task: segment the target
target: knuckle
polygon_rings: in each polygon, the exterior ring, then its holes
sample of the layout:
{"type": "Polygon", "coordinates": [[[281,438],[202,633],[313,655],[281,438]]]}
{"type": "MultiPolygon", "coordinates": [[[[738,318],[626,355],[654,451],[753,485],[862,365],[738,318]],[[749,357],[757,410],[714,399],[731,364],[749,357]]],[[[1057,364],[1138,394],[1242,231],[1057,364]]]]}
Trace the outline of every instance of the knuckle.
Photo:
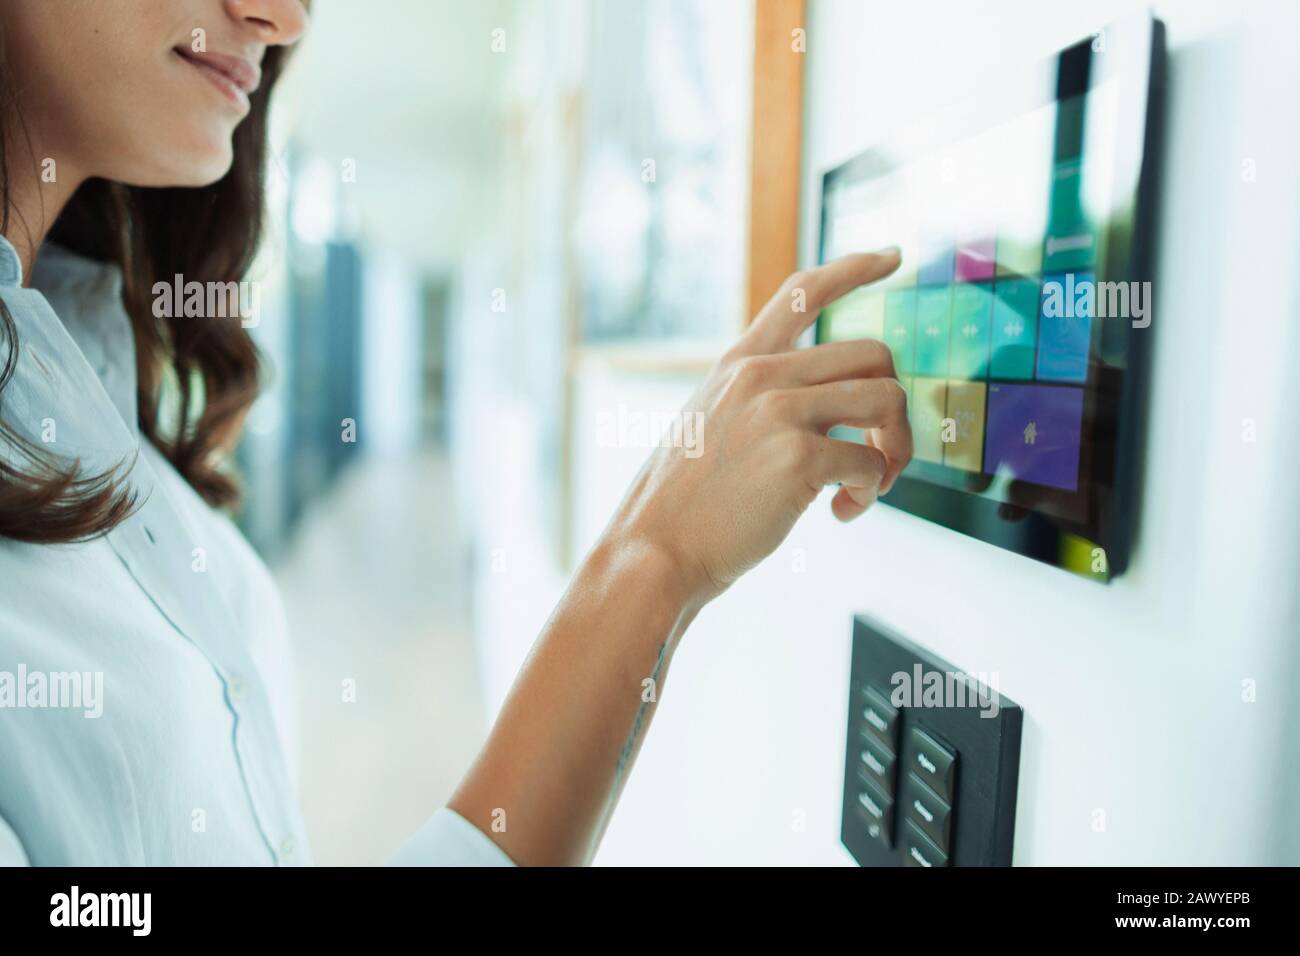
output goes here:
{"type": "Polygon", "coordinates": [[[718,363],[719,367],[724,368],[729,368],[733,366],[748,354],[748,333],[745,334],[731,346],[723,355],[718,363]]]}
{"type": "Polygon", "coordinates": [[[879,402],[879,391],[875,380],[869,379],[850,379],[831,384],[831,387],[838,390],[841,394],[835,403],[858,410],[865,415],[871,415],[879,402]]]}
{"type": "Polygon", "coordinates": [[[892,351],[887,344],[877,339],[864,340],[873,364],[877,365],[890,377],[895,377],[895,368],[892,351]]]}
{"type": "Polygon", "coordinates": [[[776,462],[782,471],[802,474],[807,470],[815,452],[811,435],[805,432],[790,430],[779,437],[776,452],[776,462]]]}
{"type": "Polygon", "coordinates": [[[766,356],[746,356],[734,362],[731,368],[730,384],[735,389],[744,394],[752,394],[761,390],[768,379],[770,372],[770,362],[766,356]]]}
{"type": "Polygon", "coordinates": [[[790,391],[782,389],[765,391],[758,397],[756,410],[759,417],[769,423],[785,421],[794,418],[794,410],[795,398],[790,391]]]}
{"type": "Polygon", "coordinates": [[[891,408],[897,409],[905,418],[907,410],[907,393],[901,382],[896,377],[886,377],[878,380],[883,388],[885,400],[891,408]]]}
{"type": "Polygon", "coordinates": [[[846,398],[856,406],[868,409],[877,402],[879,395],[879,387],[876,379],[852,379],[840,383],[840,387],[846,391],[846,398]]]}

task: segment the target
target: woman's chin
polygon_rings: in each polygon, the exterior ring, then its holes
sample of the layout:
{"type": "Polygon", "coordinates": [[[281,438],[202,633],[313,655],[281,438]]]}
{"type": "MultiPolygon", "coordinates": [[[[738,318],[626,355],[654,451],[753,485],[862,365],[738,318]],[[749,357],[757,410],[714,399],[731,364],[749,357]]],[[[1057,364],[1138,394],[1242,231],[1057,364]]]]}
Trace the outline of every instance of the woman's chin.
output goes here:
{"type": "Polygon", "coordinates": [[[154,188],[202,188],[216,183],[228,173],[234,162],[233,146],[228,137],[222,140],[203,143],[196,149],[194,143],[164,151],[160,150],[147,165],[142,163],[130,174],[106,177],[135,186],[154,188]]]}
{"type": "Polygon", "coordinates": [[[203,168],[194,170],[192,174],[187,181],[179,182],[175,185],[194,188],[200,188],[212,185],[225,177],[233,165],[233,156],[227,156],[223,161],[206,164],[203,168]]]}
{"type": "Polygon", "coordinates": [[[208,186],[222,179],[232,167],[234,158],[232,146],[228,138],[214,146],[209,152],[191,157],[191,161],[175,171],[177,181],[171,184],[175,186],[199,188],[208,186]]]}

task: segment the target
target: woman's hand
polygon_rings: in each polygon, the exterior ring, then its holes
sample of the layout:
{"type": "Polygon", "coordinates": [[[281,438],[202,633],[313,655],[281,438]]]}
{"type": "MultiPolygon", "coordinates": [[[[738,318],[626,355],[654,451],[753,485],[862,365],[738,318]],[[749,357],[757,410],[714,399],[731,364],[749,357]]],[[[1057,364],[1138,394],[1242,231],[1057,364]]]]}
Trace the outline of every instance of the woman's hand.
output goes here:
{"type": "Polygon", "coordinates": [[[904,397],[886,347],[875,341],[843,342],[793,352],[796,339],[823,306],[860,285],[884,277],[898,266],[898,254],[894,251],[848,257],[790,278],[732,350],[722,359],[684,411],[702,431],[684,431],[685,447],[663,447],[647,462],[601,540],[586,557],[529,656],[481,753],[449,805],[497,843],[516,863],[581,863],[591,858],[656,709],[673,652],[699,607],[776,548],[825,484],[841,482],[832,508],[845,521],[863,512],[909,462],[912,448],[904,397]],[[825,433],[836,423],[866,428],[871,447],[832,440],[825,433]]]}
{"type": "Polygon", "coordinates": [[[796,341],[822,308],[861,285],[886,277],[900,264],[897,250],[848,256],[789,278],[737,343],[716,365],[683,412],[685,447],[660,447],[645,465],[606,532],[606,540],[652,545],[672,557],[692,602],[703,604],[776,549],[825,485],[840,483],[831,508],[842,521],[857,517],[891,486],[912,455],[912,443],[904,390],[896,379],[889,348],[875,340],[845,341],[795,351],[796,341]],[[828,438],[827,433],[835,424],[867,429],[867,446],[828,438]]]}

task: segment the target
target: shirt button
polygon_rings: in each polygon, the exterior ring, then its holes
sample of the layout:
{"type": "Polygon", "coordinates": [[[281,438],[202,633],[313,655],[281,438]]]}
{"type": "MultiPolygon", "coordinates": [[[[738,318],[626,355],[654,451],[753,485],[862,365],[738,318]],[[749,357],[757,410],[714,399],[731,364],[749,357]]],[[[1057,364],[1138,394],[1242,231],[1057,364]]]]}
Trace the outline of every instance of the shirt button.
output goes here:
{"type": "Polygon", "coordinates": [[[296,846],[295,842],[292,837],[287,837],[282,840],[280,847],[280,856],[286,859],[291,858],[295,852],[296,846]]]}
{"type": "Polygon", "coordinates": [[[237,674],[233,674],[228,679],[228,685],[232,697],[238,699],[243,695],[244,689],[244,682],[242,677],[237,674]]]}

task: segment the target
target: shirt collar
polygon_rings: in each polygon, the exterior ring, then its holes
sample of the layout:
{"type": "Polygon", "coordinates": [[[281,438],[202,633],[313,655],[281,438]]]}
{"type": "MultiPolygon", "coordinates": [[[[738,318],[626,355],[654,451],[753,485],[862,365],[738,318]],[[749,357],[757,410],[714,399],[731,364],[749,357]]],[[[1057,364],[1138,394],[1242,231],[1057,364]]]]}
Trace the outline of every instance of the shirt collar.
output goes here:
{"type": "Polygon", "coordinates": [[[21,260],[15,248],[4,235],[0,235],[0,286],[21,286],[23,279],[22,265],[21,260]]]}
{"type": "MultiPolygon", "coordinates": [[[[120,268],[115,264],[98,262],[48,242],[41,247],[31,274],[31,288],[42,294],[100,380],[127,427],[134,433],[137,429],[137,376],[134,331],[121,299],[123,281],[120,268]]],[[[13,247],[6,241],[0,248],[0,277],[4,274],[13,247]]]]}

